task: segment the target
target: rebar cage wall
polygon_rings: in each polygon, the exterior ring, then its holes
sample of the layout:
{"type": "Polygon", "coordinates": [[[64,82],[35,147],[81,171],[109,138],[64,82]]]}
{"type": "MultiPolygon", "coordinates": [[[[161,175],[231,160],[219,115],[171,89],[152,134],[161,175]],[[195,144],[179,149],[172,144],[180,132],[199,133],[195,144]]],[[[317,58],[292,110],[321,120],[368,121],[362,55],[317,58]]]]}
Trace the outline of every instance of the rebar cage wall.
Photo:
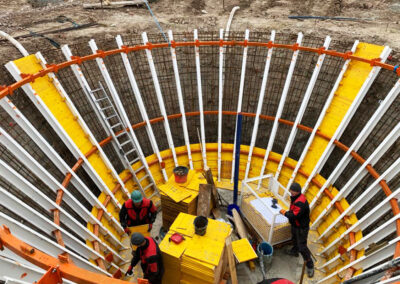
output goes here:
{"type": "MultiPolygon", "coordinates": [[[[385,97],[398,78],[392,71],[382,69],[346,129],[340,140],[344,145],[351,145],[360,131],[385,97]]],[[[327,56],[314,87],[301,124],[313,128],[345,60],[339,57],[327,56]]],[[[304,51],[300,51],[281,119],[294,121],[306,90],[319,54],[304,51]]],[[[293,52],[288,49],[275,49],[272,58],[268,81],[261,114],[275,117],[293,52]]],[[[203,107],[205,111],[218,111],[218,71],[219,46],[200,46],[200,65],[202,80],[203,107]]],[[[255,114],[266,58],[267,48],[250,46],[248,50],[242,111],[255,114]]],[[[223,110],[235,112],[237,108],[243,51],[243,46],[227,46],[224,58],[223,110]]],[[[199,112],[194,46],[176,47],[177,58],[184,100],[185,112],[199,112]]],[[[159,106],[147,58],[144,50],[139,50],[128,54],[149,118],[154,119],[162,116],[159,106]]],[[[97,140],[105,139],[106,135],[78,82],[69,68],[64,68],[57,73],[58,78],[97,140]]],[[[169,47],[152,50],[167,115],[180,113],[169,47]]],[[[132,124],[143,122],[119,53],[103,59],[132,124]]],[[[76,162],[73,156],[21,90],[17,90],[11,98],[12,102],[27,116],[37,129],[66,161],[71,167],[76,162]]],[[[5,111],[1,110],[0,126],[23,146],[37,161],[54,175],[61,183],[63,176],[5,111]]],[[[397,98],[357,152],[363,157],[368,157],[399,122],[400,98],[397,98]]],[[[1,147],[1,158],[48,195],[50,191],[29,170],[17,161],[5,148],[1,147]]],[[[99,80],[103,84],[104,80],[94,60],[81,64],[82,70],[91,88],[97,88],[99,80]]],[[[380,174],[389,168],[400,155],[400,144],[398,140],[374,167],[380,174]]],[[[222,143],[234,143],[235,116],[226,114],[223,118],[222,143]]],[[[261,120],[255,147],[266,149],[273,122],[269,120],[261,120]]],[[[299,130],[296,135],[289,157],[295,160],[299,159],[310,133],[299,130]]],[[[291,126],[280,123],[272,151],[282,153],[290,133],[291,126]]],[[[217,115],[205,115],[206,134],[206,143],[217,143],[217,115]]],[[[321,171],[321,176],[328,177],[345,153],[336,147],[321,171]]],[[[175,147],[184,146],[181,119],[171,119],[170,124],[175,147]]],[[[195,144],[199,142],[197,131],[200,127],[199,116],[188,116],[187,120],[190,144],[195,144]]],[[[164,127],[161,121],[152,125],[160,151],[165,150],[169,148],[164,127]]],[[[353,159],[334,184],[339,190],[361,165],[353,159]]],[[[249,146],[253,128],[254,117],[243,117],[242,144],[249,146]]],[[[134,130],[146,156],[153,154],[146,131],[144,127],[134,130]]],[[[357,186],[348,197],[349,204],[375,180],[368,174],[357,186]]],[[[42,52],[48,63],[58,63],[66,60],[60,50],[53,49],[42,52]]],[[[108,144],[104,150],[115,168],[120,172],[124,169],[113,148],[108,144]]],[[[87,42],[70,45],[73,54],[77,56],[92,54],[87,42]]],[[[115,38],[104,38],[96,41],[99,50],[118,49],[115,38]]],[[[306,34],[301,45],[312,47],[321,47],[325,39],[306,34]]],[[[353,43],[333,40],[328,48],[342,52],[349,51],[353,43]]],[[[359,220],[386,196],[380,191],[376,199],[356,214],[359,220]]],[[[250,32],[250,42],[269,42],[270,32],[250,32]]],[[[294,44],[297,35],[277,33],[275,43],[294,44]]],[[[143,45],[140,35],[128,34],[122,36],[125,45],[143,45]]],[[[199,32],[199,41],[219,41],[219,32],[199,32]]],[[[84,171],[79,169],[78,174],[96,195],[100,192],[84,171]]],[[[175,41],[193,41],[193,32],[173,34],[175,41]]],[[[3,66],[1,70],[2,85],[8,85],[14,82],[3,66]]],[[[227,40],[243,41],[244,32],[231,32],[227,40]]],[[[399,174],[388,185],[394,190],[400,186],[399,174]]],[[[164,38],[160,35],[149,35],[149,42],[163,42],[164,38]]],[[[0,180],[2,186],[17,194],[18,190],[9,185],[5,179],[0,180]]],[[[69,212],[74,213],[65,203],[61,205],[69,212]]],[[[7,211],[0,206],[0,212],[7,211]]],[[[74,186],[68,185],[72,192],[74,186]]]]}

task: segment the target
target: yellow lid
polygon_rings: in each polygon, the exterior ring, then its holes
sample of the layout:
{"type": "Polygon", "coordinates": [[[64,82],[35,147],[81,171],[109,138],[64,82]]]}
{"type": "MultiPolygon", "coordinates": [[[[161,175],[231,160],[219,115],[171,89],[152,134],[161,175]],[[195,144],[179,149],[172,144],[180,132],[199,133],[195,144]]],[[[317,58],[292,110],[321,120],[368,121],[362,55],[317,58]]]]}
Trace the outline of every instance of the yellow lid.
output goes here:
{"type": "Polygon", "coordinates": [[[257,255],[251,245],[248,239],[245,238],[232,242],[232,246],[233,252],[235,256],[239,263],[245,262],[253,259],[257,258],[257,255]]]}
{"type": "Polygon", "coordinates": [[[180,258],[185,250],[187,245],[187,240],[183,240],[181,243],[177,244],[172,241],[168,241],[172,235],[171,231],[167,233],[167,234],[159,245],[161,252],[165,253],[176,258],[180,258]]]}

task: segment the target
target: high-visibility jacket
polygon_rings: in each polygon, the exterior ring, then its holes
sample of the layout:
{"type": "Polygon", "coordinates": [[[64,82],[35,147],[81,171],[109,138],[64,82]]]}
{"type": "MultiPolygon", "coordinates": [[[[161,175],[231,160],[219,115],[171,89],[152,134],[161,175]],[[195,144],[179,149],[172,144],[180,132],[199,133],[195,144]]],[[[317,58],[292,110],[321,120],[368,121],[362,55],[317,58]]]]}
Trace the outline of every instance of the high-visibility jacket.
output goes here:
{"type": "Polygon", "coordinates": [[[153,223],[157,214],[157,209],[151,200],[146,198],[143,198],[141,205],[139,208],[136,207],[131,199],[127,200],[122,207],[119,214],[121,225],[124,227],[136,226],[145,224],[149,224],[153,223]]]}
{"type": "Polygon", "coordinates": [[[307,228],[309,227],[310,219],[309,217],[310,213],[309,205],[305,195],[301,194],[298,195],[293,197],[291,197],[291,201],[290,208],[285,214],[292,226],[298,227],[307,228]]]}
{"type": "Polygon", "coordinates": [[[150,283],[155,280],[161,278],[164,271],[162,259],[161,252],[157,244],[152,237],[145,237],[146,244],[144,246],[138,247],[134,254],[134,256],[131,262],[130,270],[140,261],[144,276],[145,279],[149,279],[150,283]]]}

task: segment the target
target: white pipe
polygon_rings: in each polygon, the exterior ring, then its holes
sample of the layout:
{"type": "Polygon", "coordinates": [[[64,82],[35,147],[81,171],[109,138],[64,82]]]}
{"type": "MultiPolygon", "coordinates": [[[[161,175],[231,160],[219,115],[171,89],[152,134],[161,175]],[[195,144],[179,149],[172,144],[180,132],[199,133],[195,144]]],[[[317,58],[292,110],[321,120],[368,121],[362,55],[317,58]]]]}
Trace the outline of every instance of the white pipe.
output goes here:
{"type": "MultiPolygon", "coordinates": [[[[243,55],[241,73],[240,83],[238,100],[237,113],[241,112],[243,96],[244,86],[244,84],[246,69],[247,56],[248,48],[247,44],[244,48],[243,55]]],[[[234,139],[234,143],[232,161],[231,184],[232,183],[233,183],[235,167],[235,156],[236,152],[237,136],[237,122],[236,120],[234,139]]],[[[249,39],[249,31],[250,30],[246,29],[245,34],[245,41],[246,43],[249,39]]]]}
{"type": "MultiPolygon", "coordinates": [[[[188,133],[186,117],[185,112],[184,103],[181,85],[177,60],[176,54],[176,50],[175,48],[171,46],[170,48],[175,78],[176,85],[177,89],[177,93],[180,110],[182,117],[182,125],[184,137],[184,139],[186,146],[188,154],[188,157],[190,169],[193,169],[193,164],[191,152],[189,136],[188,133]]],[[[169,38],[170,42],[173,41],[173,34],[171,30],[169,30],[168,33],[169,38]]]]}
{"type": "MultiPolygon", "coordinates": [[[[218,117],[218,181],[220,181],[221,175],[221,156],[222,147],[221,143],[222,137],[222,111],[223,97],[223,93],[224,85],[223,87],[224,75],[223,69],[224,65],[224,47],[220,45],[219,50],[219,92],[218,117]]],[[[220,29],[220,40],[223,40],[223,29],[220,29]]]]}
{"type": "MultiPolygon", "coordinates": [[[[316,64],[311,78],[303,99],[295,121],[293,125],[283,153],[280,160],[277,171],[274,178],[278,180],[284,162],[289,154],[293,144],[297,131],[297,127],[302,119],[310,98],[316,82],[324,61],[326,54],[320,54],[316,64]]],[[[328,49],[331,39],[329,36],[327,36],[324,43],[323,48],[328,49]]]]}
{"type": "Polygon", "coordinates": [[[225,38],[226,40],[229,35],[229,32],[230,28],[233,18],[234,15],[237,10],[241,8],[238,6],[236,6],[232,8],[228,21],[226,26],[225,33],[225,38]]]}
{"type": "Polygon", "coordinates": [[[29,54],[25,48],[16,40],[11,36],[3,31],[0,31],[0,35],[4,37],[9,41],[20,51],[23,56],[28,56],[29,54]]]}
{"type": "MultiPolygon", "coordinates": [[[[260,173],[260,175],[264,174],[265,169],[267,164],[269,155],[272,149],[275,139],[276,134],[278,130],[278,120],[280,119],[285,103],[291,82],[292,77],[298,56],[299,51],[298,49],[294,51],[291,62],[286,79],[283,91],[281,97],[276,115],[274,121],[267,147],[265,154],[264,159],[260,173]]],[[[297,39],[297,44],[300,45],[302,41],[303,35],[302,33],[299,33],[297,39]]],[[[261,181],[260,179],[257,189],[261,186],[261,181]]]]}
{"type": "MultiPolygon", "coordinates": [[[[321,112],[310,136],[297,163],[295,168],[288,183],[287,184],[287,188],[289,188],[294,180],[300,167],[304,160],[313,141],[317,131],[325,117],[325,114],[329,107],[334,97],[335,93],[338,88],[341,81],[346,71],[351,60],[349,59],[345,61],[345,62],[339,75],[338,76],[336,81],[327,99],[321,112]]],[[[351,50],[354,54],[359,43],[358,39],[353,45],[351,50]]]]}
{"type": "MultiPolygon", "coordinates": [[[[257,107],[256,116],[254,122],[253,130],[247,162],[245,174],[245,179],[247,179],[249,173],[252,156],[254,146],[256,141],[259,123],[259,117],[261,113],[267,83],[272,55],[273,50],[273,46],[269,49],[268,50],[267,57],[265,65],[263,78],[260,91],[258,103],[257,107]]],[[[271,31],[270,41],[273,43],[275,39],[275,30],[271,31]]]]}
{"type": "MultiPolygon", "coordinates": [[[[200,59],[199,47],[195,45],[195,51],[196,73],[197,82],[198,98],[199,104],[200,120],[200,124],[201,138],[200,136],[201,141],[199,141],[201,149],[203,161],[203,169],[207,169],[206,145],[205,134],[204,116],[203,103],[202,84],[201,80],[200,59]]],[[[198,39],[198,32],[196,28],[194,31],[194,40],[197,41],[198,39]]]]}

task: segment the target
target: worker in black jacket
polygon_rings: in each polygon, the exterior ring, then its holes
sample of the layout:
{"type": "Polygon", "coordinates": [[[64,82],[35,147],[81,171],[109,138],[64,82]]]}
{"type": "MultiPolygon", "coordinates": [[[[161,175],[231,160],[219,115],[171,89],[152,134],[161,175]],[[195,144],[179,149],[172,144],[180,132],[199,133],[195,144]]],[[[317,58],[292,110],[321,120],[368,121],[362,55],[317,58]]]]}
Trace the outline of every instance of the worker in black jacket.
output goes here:
{"type": "Polygon", "coordinates": [[[297,183],[293,183],[289,189],[291,196],[291,202],[290,207],[288,211],[280,210],[280,213],[287,217],[291,225],[292,238],[294,245],[292,249],[287,252],[289,255],[296,256],[300,253],[306,263],[307,269],[307,274],[309,278],[313,277],[314,273],[314,264],[311,257],[311,253],[307,245],[307,239],[309,230],[310,216],[309,218],[310,212],[309,205],[305,195],[301,193],[301,186],[297,183]]]}
{"type": "Polygon", "coordinates": [[[161,252],[158,245],[153,238],[149,237],[144,237],[143,234],[137,232],[132,234],[131,239],[131,244],[133,247],[134,252],[134,256],[128,269],[125,275],[132,275],[133,271],[133,267],[135,267],[140,260],[141,266],[144,276],[144,278],[148,280],[150,284],[161,284],[164,271],[161,252]]]}
{"type": "Polygon", "coordinates": [[[128,227],[141,225],[145,224],[149,224],[149,232],[156,218],[157,212],[157,208],[150,199],[144,198],[139,190],[134,190],[131,195],[131,198],[126,201],[121,208],[119,215],[121,225],[124,229],[126,233],[130,234],[128,227]]]}

